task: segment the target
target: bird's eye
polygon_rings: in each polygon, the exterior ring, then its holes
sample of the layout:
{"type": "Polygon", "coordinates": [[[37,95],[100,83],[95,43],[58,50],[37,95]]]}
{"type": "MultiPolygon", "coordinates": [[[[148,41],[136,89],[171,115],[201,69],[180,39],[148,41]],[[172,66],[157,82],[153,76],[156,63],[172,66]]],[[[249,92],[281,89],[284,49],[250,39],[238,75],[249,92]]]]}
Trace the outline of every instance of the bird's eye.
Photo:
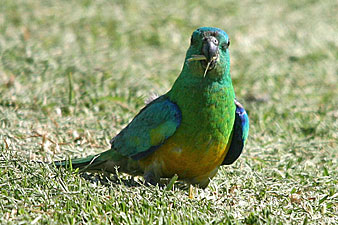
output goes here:
{"type": "Polygon", "coordinates": [[[193,45],[195,41],[193,36],[191,36],[191,45],[193,45]]]}
{"type": "Polygon", "coordinates": [[[228,40],[228,42],[222,44],[222,48],[223,50],[227,50],[230,45],[230,40],[228,40]]]}

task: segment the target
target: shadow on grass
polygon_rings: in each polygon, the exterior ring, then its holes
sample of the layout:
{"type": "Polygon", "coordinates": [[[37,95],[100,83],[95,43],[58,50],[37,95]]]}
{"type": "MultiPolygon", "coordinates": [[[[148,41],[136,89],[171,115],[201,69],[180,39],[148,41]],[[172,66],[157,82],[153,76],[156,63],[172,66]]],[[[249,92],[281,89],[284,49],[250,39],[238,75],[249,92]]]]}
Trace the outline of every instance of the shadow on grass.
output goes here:
{"type": "Polygon", "coordinates": [[[121,177],[116,174],[104,173],[94,173],[86,172],[82,172],[78,175],[86,180],[92,183],[99,183],[106,186],[117,185],[123,185],[127,187],[140,187],[147,184],[137,180],[137,181],[131,176],[125,177],[121,177]]]}
{"type": "MultiPolygon", "coordinates": [[[[82,172],[78,175],[86,180],[92,183],[99,183],[108,187],[112,185],[122,185],[128,187],[152,187],[159,186],[160,189],[166,189],[170,181],[171,180],[166,178],[161,179],[160,183],[156,185],[151,184],[146,182],[141,178],[139,176],[123,175],[121,176],[117,174],[109,173],[98,173],[82,172]]],[[[185,190],[183,191],[189,190],[189,185],[188,185],[182,181],[176,181],[175,183],[175,187],[176,189],[185,190]]]]}

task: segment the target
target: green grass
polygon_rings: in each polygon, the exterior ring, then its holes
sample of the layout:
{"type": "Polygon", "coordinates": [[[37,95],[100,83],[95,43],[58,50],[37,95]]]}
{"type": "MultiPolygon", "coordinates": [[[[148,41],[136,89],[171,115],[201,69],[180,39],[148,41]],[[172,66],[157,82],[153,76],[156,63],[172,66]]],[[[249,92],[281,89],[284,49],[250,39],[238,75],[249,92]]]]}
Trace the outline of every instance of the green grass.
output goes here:
{"type": "Polygon", "coordinates": [[[312,1],[305,0],[273,1],[174,1],[98,1],[1,0],[0,12],[0,224],[83,224],[119,223],[152,224],[338,224],[338,219],[338,97],[338,3],[332,0],[312,1]],[[232,76],[237,98],[245,105],[251,119],[249,140],[241,157],[235,164],[222,168],[206,190],[198,190],[195,199],[189,199],[184,184],[177,184],[169,191],[142,185],[142,178],[132,178],[123,174],[109,179],[68,170],[58,170],[32,161],[41,160],[48,162],[69,157],[81,157],[109,149],[109,141],[141,108],[152,93],[165,93],[171,86],[181,69],[192,31],[201,26],[216,26],[224,29],[231,38],[232,76]]]}

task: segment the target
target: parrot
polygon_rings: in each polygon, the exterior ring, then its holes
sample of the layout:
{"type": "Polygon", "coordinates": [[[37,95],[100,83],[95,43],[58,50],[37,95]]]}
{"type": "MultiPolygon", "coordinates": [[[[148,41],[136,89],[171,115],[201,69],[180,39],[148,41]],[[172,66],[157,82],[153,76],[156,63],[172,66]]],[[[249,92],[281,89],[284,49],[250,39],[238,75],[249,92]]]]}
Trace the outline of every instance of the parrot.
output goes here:
{"type": "Polygon", "coordinates": [[[178,179],[195,186],[206,188],[211,180],[216,174],[221,165],[231,165],[241,154],[248,137],[249,127],[249,118],[244,108],[236,99],[230,75],[230,55],[229,50],[230,40],[226,32],[221,29],[212,27],[200,27],[193,32],[181,72],[169,91],[148,103],[110,142],[111,148],[105,152],[83,158],[52,162],[56,167],[65,167],[70,164],[74,168],[78,168],[82,171],[102,171],[112,173],[116,172],[116,168],[121,172],[136,176],[143,176],[146,183],[157,185],[162,178],[170,178],[176,175],[178,179]]]}

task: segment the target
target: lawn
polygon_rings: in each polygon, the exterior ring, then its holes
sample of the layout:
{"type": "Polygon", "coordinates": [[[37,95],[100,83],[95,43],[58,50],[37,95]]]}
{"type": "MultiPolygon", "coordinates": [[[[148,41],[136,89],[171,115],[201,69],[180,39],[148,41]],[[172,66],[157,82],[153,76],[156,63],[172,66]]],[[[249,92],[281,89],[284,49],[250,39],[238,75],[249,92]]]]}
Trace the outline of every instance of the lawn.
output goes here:
{"type": "Polygon", "coordinates": [[[159,1],[59,0],[1,0],[0,7],[0,224],[9,224],[226,224],[338,224],[338,217],[338,2],[333,0],[243,1],[159,1]],[[58,169],[34,161],[50,162],[71,157],[81,157],[109,149],[109,140],[123,128],[144,105],[144,101],[155,93],[162,94],[169,89],[180,72],[192,31],[201,26],[213,26],[223,28],[231,38],[231,73],[236,95],[246,108],[250,118],[250,133],[243,155],[232,166],[223,166],[206,190],[198,189],[193,199],[189,199],[186,185],[179,182],[170,191],[143,185],[142,178],[120,174],[108,177],[94,174],[81,174],[73,170],[58,169]]]}

